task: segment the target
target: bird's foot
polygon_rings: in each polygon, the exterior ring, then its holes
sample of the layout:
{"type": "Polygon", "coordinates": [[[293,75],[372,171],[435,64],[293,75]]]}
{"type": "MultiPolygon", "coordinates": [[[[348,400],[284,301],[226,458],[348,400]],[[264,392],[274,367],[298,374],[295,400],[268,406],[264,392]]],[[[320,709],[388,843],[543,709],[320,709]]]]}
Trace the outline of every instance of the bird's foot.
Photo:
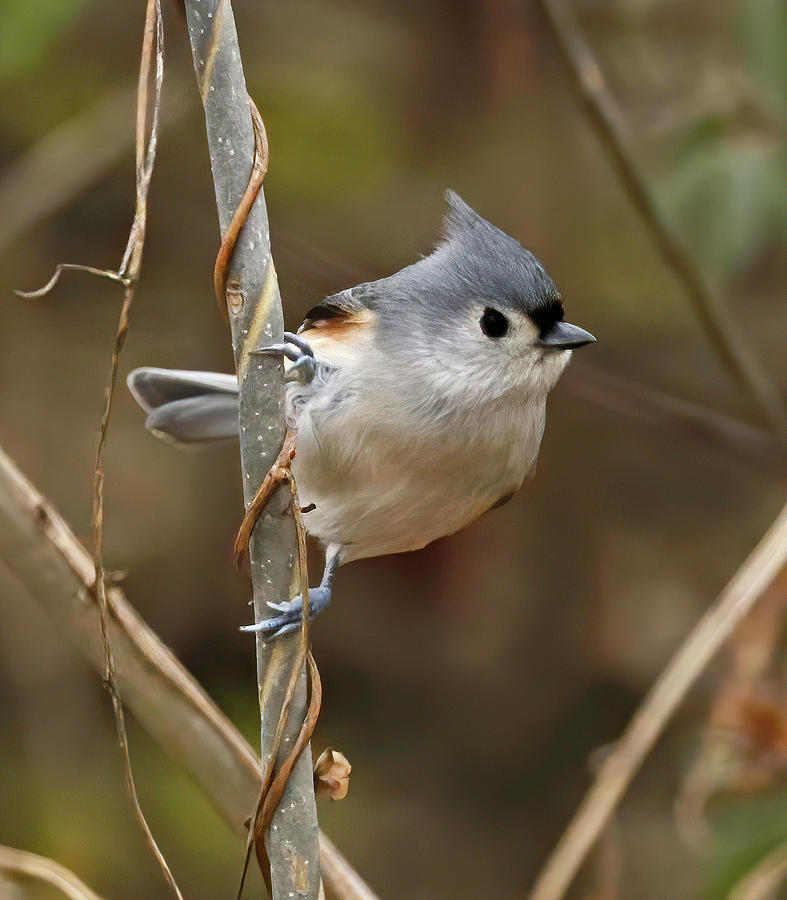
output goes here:
{"type": "Polygon", "coordinates": [[[252,351],[252,355],[272,355],[285,357],[293,362],[287,374],[285,380],[289,382],[298,381],[304,384],[309,384],[315,377],[319,364],[309,343],[291,332],[284,332],[284,342],[252,351]]]}
{"type": "MultiPolygon", "coordinates": [[[[303,601],[300,595],[289,601],[281,604],[268,602],[268,606],[278,611],[280,615],[264,620],[252,625],[242,626],[241,630],[247,632],[263,632],[267,638],[277,638],[296,630],[300,628],[303,608],[303,601]]],[[[331,597],[331,588],[323,585],[309,589],[309,600],[310,622],[329,605],[331,597]]]]}

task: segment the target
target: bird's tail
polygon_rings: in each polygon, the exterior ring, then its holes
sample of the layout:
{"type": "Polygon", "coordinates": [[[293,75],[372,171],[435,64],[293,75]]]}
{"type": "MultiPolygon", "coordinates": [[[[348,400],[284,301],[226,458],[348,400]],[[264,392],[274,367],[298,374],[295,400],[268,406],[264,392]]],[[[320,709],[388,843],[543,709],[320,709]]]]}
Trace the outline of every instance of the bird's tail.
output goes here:
{"type": "Polygon", "coordinates": [[[238,387],[236,375],[145,367],[133,370],[126,380],[133,396],[147,414],[146,428],[158,437],[166,438],[180,444],[206,442],[238,437],[238,387]]]}

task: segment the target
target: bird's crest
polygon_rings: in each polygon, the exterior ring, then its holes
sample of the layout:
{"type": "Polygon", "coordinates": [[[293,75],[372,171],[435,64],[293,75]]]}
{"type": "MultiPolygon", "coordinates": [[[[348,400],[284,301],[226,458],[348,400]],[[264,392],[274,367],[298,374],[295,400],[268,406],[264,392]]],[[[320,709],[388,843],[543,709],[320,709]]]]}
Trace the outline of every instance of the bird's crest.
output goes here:
{"type": "Polygon", "coordinates": [[[471,231],[480,225],[489,224],[477,213],[452,189],[447,189],[444,193],[444,198],[449,207],[444,215],[442,225],[443,237],[448,240],[457,236],[471,231]]]}

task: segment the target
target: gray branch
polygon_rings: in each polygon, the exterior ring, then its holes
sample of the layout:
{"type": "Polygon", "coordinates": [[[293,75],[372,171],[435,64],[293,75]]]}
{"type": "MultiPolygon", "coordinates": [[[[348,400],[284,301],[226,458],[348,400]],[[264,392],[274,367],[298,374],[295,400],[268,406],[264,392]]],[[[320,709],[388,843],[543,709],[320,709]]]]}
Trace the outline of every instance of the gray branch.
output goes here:
{"type": "MultiPolygon", "coordinates": [[[[261,190],[236,244],[227,279],[233,347],[240,388],[240,441],[244,496],[247,508],[281,448],[285,430],[284,392],[281,364],[275,360],[249,356],[252,350],[282,339],[283,323],[278,285],[270,250],[270,235],[264,198],[261,190]]],[[[196,74],[205,110],[208,142],[221,232],[224,236],[249,180],[254,152],[252,121],[232,9],[228,0],[188,0],[185,5],[196,74]]],[[[319,890],[318,832],[310,753],[307,748],[294,770],[267,839],[274,898],[316,898],[319,890]]],[[[256,621],[269,617],[268,600],[281,602],[293,596],[296,549],[295,525],[288,507],[289,493],[285,487],[276,494],[256,525],[250,543],[250,561],[256,621]]],[[[260,634],[257,638],[257,672],[262,722],[262,758],[267,763],[300,636],[296,633],[267,645],[260,634]]],[[[286,748],[299,731],[306,705],[306,676],[302,673],[290,712],[282,746],[286,748]]]]}

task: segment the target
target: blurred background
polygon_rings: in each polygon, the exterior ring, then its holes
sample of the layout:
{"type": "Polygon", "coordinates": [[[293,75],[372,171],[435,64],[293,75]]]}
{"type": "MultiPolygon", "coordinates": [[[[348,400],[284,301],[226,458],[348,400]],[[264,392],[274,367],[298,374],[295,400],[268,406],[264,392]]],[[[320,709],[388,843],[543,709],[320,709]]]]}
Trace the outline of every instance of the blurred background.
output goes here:
{"type": "MultiPolygon", "coordinates": [[[[585,116],[538,3],[513,0],[235,1],[248,84],[265,118],[272,151],[265,189],[287,324],[296,327],[306,309],[328,293],[396,270],[433,246],[448,186],[539,255],[564,294],[568,318],[594,332],[599,344],[580,352],[551,398],[537,477],[508,505],[419,553],[360,562],[340,571],[333,606],[313,630],[325,694],[313,749],[338,746],[354,765],[349,797],[319,810],[323,828],[385,900],[522,897],[590,782],[594,754],[615,739],[667,660],[779,511],[785,494],[780,455],[753,406],[722,369],[679,282],[661,261],[585,116]]],[[[92,469],[105,380],[120,301],[115,284],[71,273],[43,300],[25,303],[10,291],[43,285],[59,260],[117,267],[133,211],[133,103],[145,4],[128,0],[5,0],[0,15],[0,443],[85,541],[89,536],[92,469]]],[[[575,10],[621,107],[631,146],[663,208],[773,379],[785,384],[784,165],[785,7],[773,0],[573,0],[575,10]]],[[[764,601],[763,612],[700,680],[636,780],[571,896],[587,900],[716,900],[787,836],[787,725],[784,718],[784,582],[764,601]],[[736,682],[736,662],[752,642],[765,661],[744,688],[736,682]]],[[[166,896],[126,796],[108,700],[98,679],[0,566],[0,842],[54,857],[110,899],[166,896]]],[[[230,549],[242,511],[236,447],[182,453],[153,439],[121,380],[106,454],[106,567],[127,571],[127,597],[256,747],[258,726],[252,642],[237,629],[250,619],[248,578],[233,571],[230,549]]],[[[139,365],[230,370],[232,354],[211,288],[218,230],[203,122],[181,10],[165,0],[166,70],[163,119],[142,274],[120,376],[139,365]]],[[[132,757],[143,807],[187,898],[233,897],[243,849],[194,785],[131,719],[132,757]]]]}

